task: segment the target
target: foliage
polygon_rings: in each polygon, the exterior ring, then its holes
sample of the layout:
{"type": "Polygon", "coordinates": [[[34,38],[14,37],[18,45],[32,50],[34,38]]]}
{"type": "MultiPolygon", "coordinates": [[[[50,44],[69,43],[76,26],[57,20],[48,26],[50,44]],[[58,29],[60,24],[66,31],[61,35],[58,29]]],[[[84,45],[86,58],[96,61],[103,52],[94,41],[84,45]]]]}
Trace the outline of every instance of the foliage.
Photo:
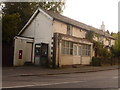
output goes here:
{"type": "Polygon", "coordinates": [[[95,33],[95,32],[90,30],[90,31],[87,32],[86,37],[88,40],[93,41],[93,40],[95,33]]]}
{"type": "Polygon", "coordinates": [[[86,35],[86,38],[91,41],[93,42],[93,47],[95,51],[95,56],[98,57],[111,57],[112,55],[113,54],[109,51],[108,50],[108,49],[104,47],[104,46],[101,42],[93,40],[94,36],[99,37],[97,38],[101,37],[93,31],[88,31],[86,35]]]}
{"type": "Polygon", "coordinates": [[[120,57],[120,32],[116,33],[113,33],[112,36],[118,40],[115,41],[115,45],[111,48],[111,50],[114,55],[114,57],[120,57]]]}
{"type": "Polygon", "coordinates": [[[110,34],[109,30],[107,30],[106,33],[110,34]]]}
{"type": "Polygon", "coordinates": [[[92,60],[90,64],[93,66],[97,66],[106,65],[118,65],[120,62],[118,62],[119,59],[118,58],[114,58],[102,57],[92,57],[92,60]]]}
{"type": "Polygon", "coordinates": [[[93,47],[95,51],[95,55],[97,58],[100,54],[103,47],[103,44],[99,42],[95,41],[93,41],[93,47]]]}
{"type": "Polygon", "coordinates": [[[15,34],[17,34],[29,19],[36,9],[39,7],[43,8],[47,10],[52,11],[59,13],[61,13],[62,12],[64,8],[63,7],[65,6],[65,2],[64,0],[60,0],[63,2],[4,2],[5,6],[2,10],[3,12],[3,24],[2,22],[3,26],[3,40],[8,42],[12,40],[15,34]]]}
{"type": "Polygon", "coordinates": [[[47,10],[52,11],[59,13],[61,13],[63,10],[63,8],[65,4],[65,2],[5,2],[5,8],[4,6],[3,11],[5,15],[8,14],[19,13],[20,14],[21,26],[20,27],[21,29],[28,20],[36,9],[39,7],[43,8],[47,10]]]}
{"type": "Polygon", "coordinates": [[[101,42],[93,41],[93,47],[95,51],[95,56],[98,57],[107,57],[111,58],[113,55],[111,51],[109,50],[108,49],[108,48],[104,46],[101,42]]]}
{"type": "Polygon", "coordinates": [[[3,24],[2,28],[3,32],[2,30],[3,39],[2,37],[3,41],[9,42],[12,41],[10,40],[14,38],[13,37],[17,34],[18,30],[19,22],[19,16],[21,16],[17,13],[14,14],[3,16],[3,22],[2,20],[3,24]]]}
{"type": "Polygon", "coordinates": [[[97,57],[92,57],[91,65],[94,66],[101,66],[101,58],[97,57]]]}

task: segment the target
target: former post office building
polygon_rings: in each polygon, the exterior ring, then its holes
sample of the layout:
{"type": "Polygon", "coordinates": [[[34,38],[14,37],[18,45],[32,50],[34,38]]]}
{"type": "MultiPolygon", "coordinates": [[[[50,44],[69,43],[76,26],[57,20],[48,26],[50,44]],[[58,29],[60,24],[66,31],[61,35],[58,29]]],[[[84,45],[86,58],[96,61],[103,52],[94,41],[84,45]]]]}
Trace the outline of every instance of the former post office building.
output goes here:
{"type": "MultiPolygon", "coordinates": [[[[74,20],[64,16],[57,13],[52,12],[44,10],[40,8],[38,8],[32,16],[27,23],[18,34],[14,39],[15,39],[14,56],[14,66],[18,66],[23,65],[27,62],[29,62],[39,66],[43,66],[52,65],[55,67],[60,67],[66,65],[82,64],[85,65],[90,64],[92,57],[94,56],[93,43],[86,39],[86,33],[91,30],[96,31],[94,32],[100,34],[101,37],[104,44],[110,46],[110,45],[114,45],[114,41],[116,41],[110,35],[106,34],[106,36],[104,36],[104,32],[101,30],[74,20]]],[[[94,40],[98,40],[98,38],[94,36],[94,40]]]]}

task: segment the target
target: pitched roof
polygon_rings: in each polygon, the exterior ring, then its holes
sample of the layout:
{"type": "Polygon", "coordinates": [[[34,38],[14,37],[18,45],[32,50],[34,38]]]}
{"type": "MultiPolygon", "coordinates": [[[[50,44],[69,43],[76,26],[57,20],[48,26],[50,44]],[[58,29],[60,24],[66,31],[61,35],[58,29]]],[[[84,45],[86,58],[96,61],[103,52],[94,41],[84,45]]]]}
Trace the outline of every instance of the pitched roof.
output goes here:
{"type": "Polygon", "coordinates": [[[22,30],[23,32],[25,28],[31,23],[34,18],[35,18],[36,14],[38,14],[39,11],[41,11],[48,14],[49,17],[50,15],[53,19],[58,20],[62,22],[67,23],[82,29],[85,30],[90,31],[90,30],[95,32],[96,33],[110,38],[114,39],[116,38],[113,38],[110,34],[106,33],[99,29],[93,27],[89,25],[87,25],[85,24],[72,19],[62,15],[54,12],[45,10],[40,8],[39,7],[28,22],[19,33],[20,35],[22,32],[22,30]]]}

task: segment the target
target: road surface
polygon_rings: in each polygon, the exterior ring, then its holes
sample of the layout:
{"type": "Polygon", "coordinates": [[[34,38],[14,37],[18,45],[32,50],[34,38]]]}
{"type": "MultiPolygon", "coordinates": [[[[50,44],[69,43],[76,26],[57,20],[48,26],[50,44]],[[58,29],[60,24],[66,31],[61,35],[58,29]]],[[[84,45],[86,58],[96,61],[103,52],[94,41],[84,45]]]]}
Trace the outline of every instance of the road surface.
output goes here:
{"type": "Polygon", "coordinates": [[[51,75],[47,75],[31,76],[18,76],[4,77],[3,75],[3,88],[118,88],[118,70],[110,70],[106,71],[93,72],[83,73],[79,73],[67,74],[51,75]]]}

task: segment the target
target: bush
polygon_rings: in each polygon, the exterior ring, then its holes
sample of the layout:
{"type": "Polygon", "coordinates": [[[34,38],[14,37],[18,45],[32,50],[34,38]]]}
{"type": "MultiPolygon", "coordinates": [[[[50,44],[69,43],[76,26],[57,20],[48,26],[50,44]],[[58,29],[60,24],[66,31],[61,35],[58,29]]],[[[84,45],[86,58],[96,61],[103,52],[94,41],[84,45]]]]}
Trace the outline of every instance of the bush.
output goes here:
{"type": "Polygon", "coordinates": [[[101,58],[97,57],[93,57],[91,63],[92,66],[101,66],[101,58]]]}
{"type": "Polygon", "coordinates": [[[120,64],[120,62],[118,58],[114,58],[104,57],[93,57],[91,63],[89,63],[93,66],[97,66],[106,65],[116,65],[120,64]]]}

